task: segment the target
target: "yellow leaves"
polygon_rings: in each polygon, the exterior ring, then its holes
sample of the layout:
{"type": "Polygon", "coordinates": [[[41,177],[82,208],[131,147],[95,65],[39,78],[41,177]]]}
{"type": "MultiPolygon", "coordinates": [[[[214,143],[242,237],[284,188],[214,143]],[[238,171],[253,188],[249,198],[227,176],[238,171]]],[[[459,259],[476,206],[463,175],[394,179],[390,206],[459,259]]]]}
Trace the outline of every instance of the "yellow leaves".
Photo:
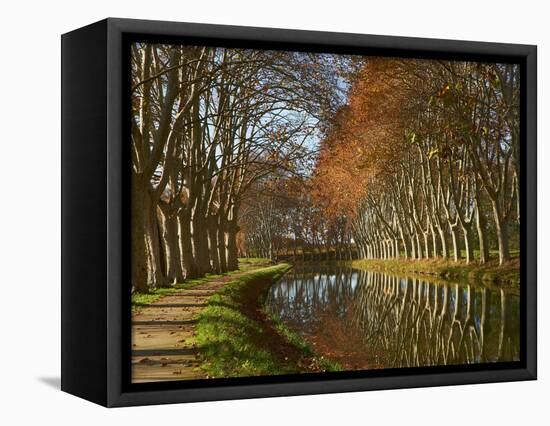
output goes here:
{"type": "Polygon", "coordinates": [[[428,154],[428,158],[431,160],[435,155],[438,155],[439,151],[437,148],[434,148],[430,149],[430,150],[428,154]]]}
{"type": "Polygon", "coordinates": [[[418,142],[417,134],[416,133],[411,131],[407,131],[406,135],[406,139],[409,144],[413,145],[418,142]]]}

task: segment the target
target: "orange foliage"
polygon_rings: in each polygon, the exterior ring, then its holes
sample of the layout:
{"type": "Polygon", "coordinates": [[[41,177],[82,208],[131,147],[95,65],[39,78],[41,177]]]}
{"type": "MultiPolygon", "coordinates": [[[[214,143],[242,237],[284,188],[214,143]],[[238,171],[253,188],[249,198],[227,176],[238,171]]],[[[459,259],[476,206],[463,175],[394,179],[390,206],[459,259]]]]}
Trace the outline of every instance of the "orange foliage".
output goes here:
{"type": "Polygon", "coordinates": [[[313,196],[317,203],[322,206],[326,215],[333,218],[344,216],[350,219],[355,215],[357,207],[368,191],[375,191],[374,182],[381,182],[383,177],[391,178],[394,174],[400,158],[406,148],[405,127],[409,112],[407,100],[411,89],[411,82],[406,80],[410,75],[407,68],[411,62],[406,63],[400,60],[381,58],[371,58],[365,65],[350,92],[348,104],[337,113],[325,138],[321,143],[321,151],[317,164],[313,184],[313,196]]]}

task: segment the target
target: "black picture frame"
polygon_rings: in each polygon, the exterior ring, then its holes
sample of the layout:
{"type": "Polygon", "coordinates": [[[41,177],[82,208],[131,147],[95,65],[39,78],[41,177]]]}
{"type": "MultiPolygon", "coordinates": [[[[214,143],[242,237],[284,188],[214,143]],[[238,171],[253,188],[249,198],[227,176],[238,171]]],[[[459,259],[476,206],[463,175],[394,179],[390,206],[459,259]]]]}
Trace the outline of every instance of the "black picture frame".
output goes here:
{"type": "Polygon", "coordinates": [[[537,53],[536,46],[524,45],[273,29],[110,18],[62,35],[62,385],[63,390],[107,407],[341,392],[527,380],[536,380],[537,322],[537,172],[537,53]],[[393,369],[369,371],[169,382],[165,383],[131,384],[129,380],[130,352],[129,207],[129,102],[128,79],[129,43],[136,40],[177,43],[360,54],[368,55],[519,63],[521,67],[521,241],[521,361],[508,363],[393,369]]]}

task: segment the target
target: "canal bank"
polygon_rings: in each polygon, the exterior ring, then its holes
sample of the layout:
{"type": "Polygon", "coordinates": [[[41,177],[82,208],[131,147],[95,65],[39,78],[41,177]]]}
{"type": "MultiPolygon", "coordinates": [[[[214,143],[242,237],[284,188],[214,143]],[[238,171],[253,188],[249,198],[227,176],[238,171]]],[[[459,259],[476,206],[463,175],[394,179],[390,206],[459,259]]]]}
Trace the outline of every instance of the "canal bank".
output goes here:
{"type": "Polygon", "coordinates": [[[315,353],[304,340],[266,310],[264,304],[267,293],[292,267],[288,264],[269,265],[266,259],[242,259],[239,270],[223,275],[212,275],[146,294],[134,294],[132,301],[132,321],[133,325],[132,346],[132,372],[133,382],[164,381],[324,372],[341,370],[339,365],[315,353]]]}
{"type": "Polygon", "coordinates": [[[498,265],[498,259],[491,260],[485,264],[480,264],[476,262],[472,262],[468,264],[462,260],[455,262],[449,260],[437,259],[430,259],[414,260],[401,258],[397,259],[382,260],[380,259],[364,259],[351,261],[350,265],[355,268],[373,271],[406,275],[422,275],[441,278],[446,280],[467,282],[474,283],[483,283],[488,285],[509,286],[519,286],[520,280],[520,262],[518,257],[502,265],[498,265]]]}
{"type": "Polygon", "coordinates": [[[316,356],[309,346],[288,328],[265,311],[263,302],[269,289],[291,269],[291,265],[283,263],[255,271],[228,283],[208,300],[207,305],[197,316],[194,336],[186,341],[197,349],[201,369],[208,378],[239,377],[322,372],[339,370],[339,366],[321,357],[316,356]]]}
{"type": "Polygon", "coordinates": [[[200,379],[206,378],[207,374],[201,368],[200,348],[190,342],[196,333],[197,315],[208,306],[209,299],[226,286],[251,279],[265,271],[266,280],[271,273],[278,274],[270,268],[264,268],[267,264],[265,259],[256,259],[241,263],[240,270],[220,275],[209,275],[200,279],[189,280],[167,288],[163,288],[147,293],[133,293],[132,299],[132,382],[143,382],[200,379]]]}

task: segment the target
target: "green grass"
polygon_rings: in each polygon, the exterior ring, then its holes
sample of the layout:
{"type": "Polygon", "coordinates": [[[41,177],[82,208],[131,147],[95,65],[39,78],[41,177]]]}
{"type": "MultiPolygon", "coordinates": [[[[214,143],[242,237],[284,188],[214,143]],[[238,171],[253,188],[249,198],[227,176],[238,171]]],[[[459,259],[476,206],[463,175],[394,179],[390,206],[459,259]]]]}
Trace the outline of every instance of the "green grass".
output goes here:
{"type": "Polygon", "coordinates": [[[180,290],[190,288],[199,284],[214,280],[221,277],[234,275],[258,267],[255,265],[239,265],[240,270],[219,274],[206,274],[205,277],[188,280],[182,283],[178,283],[170,287],[153,289],[146,293],[141,293],[137,292],[132,294],[131,299],[132,312],[136,312],[140,309],[155,302],[164,296],[172,294],[180,290]]]}
{"type": "Polygon", "coordinates": [[[311,356],[312,352],[298,337],[277,323],[272,323],[258,309],[260,301],[272,283],[276,282],[290,267],[289,264],[280,264],[253,271],[227,283],[222,290],[210,298],[207,307],[198,314],[194,338],[187,342],[196,345],[202,361],[201,368],[210,377],[238,377],[297,373],[304,371],[303,360],[305,356],[311,356]]]}
{"type": "MultiPolygon", "coordinates": [[[[498,259],[499,255],[499,250],[490,249],[489,252],[489,257],[491,260],[498,259]]],[[[513,258],[519,257],[520,251],[516,249],[510,249],[510,257],[513,258]]],[[[476,261],[478,261],[480,257],[480,251],[474,248],[473,252],[473,256],[476,261]]],[[[466,250],[462,249],[460,251],[461,257],[463,260],[466,256],[466,250]]],[[[449,258],[453,258],[454,254],[454,250],[450,249],[449,252],[449,258]]],[[[400,250],[400,255],[403,259],[406,256],[404,250],[400,250]]]]}
{"type": "Polygon", "coordinates": [[[182,283],[178,283],[170,287],[153,289],[146,293],[137,292],[133,294],[131,300],[132,312],[136,312],[143,307],[151,304],[158,300],[162,297],[173,293],[179,290],[190,288],[199,284],[207,282],[221,277],[234,275],[243,272],[253,270],[270,263],[269,259],[259,258],[239,259],[239,270],[220,274],[206,274],[205,277],[195,279],[187,280],[182,283]]]}
{"type": "Polygon", "coordinates": [[[299,336],[288,328],[277,318],[263,311],[263,317],[258,315],[258,308],[265,298],[268,288],[290,269],[290,264],[280,264],[271,267],[268,259],[257,258],[239,259],[239,270],[219,275],[209,274],[202,278],[195,279],[176,284],[172,287],[155,289],[147,293],[133,293],[132,298],[132,311],[135,312],[167,295],[219,278],[245,273],[226,283],[221,291],[211,297],[206,308],[197,315],[197,324],[195,336],[187,342],[196,345],[203,361],[201,367],[210,377],[230,377],[297,373],[307,371],[338,371],[342,369],[340,365],[314,353],[311,347],[299,336]],[[302,365],[305,356],[311,364],[306,366],[302,365]]]}
{"type": "Polygon", "coordinates": [[[264,258],[240,258],[238,259],[240,267],[241,266],[263,266],[268,265],[272,262],[268,259],[264,258]]]}
{"type": "Polygon", "coordinates": [[[358,260],[352,261],[352,266],[357,268],[384,272],[420,275],[429,275],[438,277],[447,280],[467,281],[488,284],[518,286],[520,279],[520,269],[519,259],[513,259],[509,262],[503,265],[498,265],[498,260],[492,260],[483,265],[476,262],[466,264],[464,260],[457,262],[440,259],[433,259],[413,260],[401,258],[402,259],[377,260],[379,259],[358,260]]]}

